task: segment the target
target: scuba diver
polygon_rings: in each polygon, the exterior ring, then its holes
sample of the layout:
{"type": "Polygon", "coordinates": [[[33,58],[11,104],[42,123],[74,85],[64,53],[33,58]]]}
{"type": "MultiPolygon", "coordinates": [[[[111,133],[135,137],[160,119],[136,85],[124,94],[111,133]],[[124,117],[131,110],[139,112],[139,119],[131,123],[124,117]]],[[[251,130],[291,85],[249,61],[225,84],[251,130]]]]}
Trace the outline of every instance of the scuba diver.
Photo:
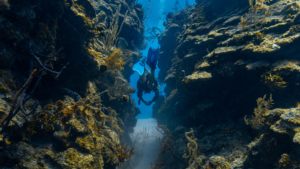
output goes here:
{"type": "Polygon", "coordinates": [[[144,68],[142,75],[140,73],[140,77],[137,83],[137,95],[139,99],[138,103],[140,106],[140,101],[141,101],[146,105],[148,106],[152,104],[158,97],[159,96],[158,83],[155,78],[155,71],[159,53],[159,49],[154,48],[150,47],[148,51],[147,59],[146,63],[148,64],[151,69],[151,71],[149,71],[146,67],[145,63],[145,59],[141,61],[143,62],[142,63],[138,63],[144,68]],[[155,94],[154,98],[150,101],[145,101],[142,96],[143,96],[143,92],[148,93],[152,92],[153,90],[155,93],[155,94]]]}

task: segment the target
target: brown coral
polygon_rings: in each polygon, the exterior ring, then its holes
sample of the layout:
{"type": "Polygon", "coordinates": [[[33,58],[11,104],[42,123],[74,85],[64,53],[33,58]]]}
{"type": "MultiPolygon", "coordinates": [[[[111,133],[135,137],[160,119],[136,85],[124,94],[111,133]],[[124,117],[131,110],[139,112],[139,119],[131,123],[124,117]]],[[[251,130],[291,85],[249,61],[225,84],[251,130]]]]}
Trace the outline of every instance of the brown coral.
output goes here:
{"type": "Polygon", "coordinates": [[[125,162],[127,158],[128,159],[132,159],[131,158],[135,153],[134,148],[129,148],[129,145],[128,144],[124,145],[124,141],[120,143],[122,144],[121,145],[117,147],[119,161],[121,162],[125,162]]]}
{"type": "Polygon", "coordinates": [[[34,75],[37,71],[37,69],[34,69],[27,81],[21,88],[14,97],[11,108],[8,115],[0,121],[0,126],[3,126],[6,121],[12,116],[13,112],[14,111],[16,107],[16,103],[19,96],[26,87],[29,86],[32,80],[34,75]]]}
{"type": "Polygon", "coordinates": [[[62,106],[62,108],[61,113],[62,113],[64,117],[71,117],[76,109],[77,109],[79,105],[79,101],[75,103],[75,104],[70,107],[67,106],[63,101],[59,100],[55,103],[62,106]]]}
{"type": "Polygon", "coordinates": [[[155,128],[166,138],[162,139],[159,139],[159,140],[161,144],[159,148],[159,153],[157,158],[156,156],[154,163],[154,167],[152,167],[152,162],[151,165],[151,169],[155,169],[166,168],[172,164],[174,163],[174,157],[173,153],[174,141],[170,138],[172,138],[172,134],[171,132],[166,126],[162,125],[159,125],[155,128]]]}
{"type": "Polygon", "coordinates": [[[248,126],[249,124],[255,129],[260,129],[262,127],[263,123],[265,120],[264,115],[266,115],[269,111],[269,109],[273,103],[271,102],[273,102],[272,98],[272,94],[271,93],[269,100],[265,101],[266,97],[266,95],[265,94],[263,98],[258,97],[260,98],[257,99],[257,105],[258,107],[254,109],[254,115],[256,116],[252,116],[252,118],[248,120],[245,115],[244,119],[245,122],[248,126]]]}

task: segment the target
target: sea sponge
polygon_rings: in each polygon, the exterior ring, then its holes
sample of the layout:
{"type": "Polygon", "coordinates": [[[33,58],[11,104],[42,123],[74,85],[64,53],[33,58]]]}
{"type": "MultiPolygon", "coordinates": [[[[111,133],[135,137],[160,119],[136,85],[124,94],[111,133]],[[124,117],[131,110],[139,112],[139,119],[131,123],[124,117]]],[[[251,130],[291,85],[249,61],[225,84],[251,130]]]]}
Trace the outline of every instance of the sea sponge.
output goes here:
{"type": "Polygon", "coordinates": [[[129,96],[128,95],[124,95],[123,94],[122,99],[124,102],[128,102],[129,100],[129,96]]]}

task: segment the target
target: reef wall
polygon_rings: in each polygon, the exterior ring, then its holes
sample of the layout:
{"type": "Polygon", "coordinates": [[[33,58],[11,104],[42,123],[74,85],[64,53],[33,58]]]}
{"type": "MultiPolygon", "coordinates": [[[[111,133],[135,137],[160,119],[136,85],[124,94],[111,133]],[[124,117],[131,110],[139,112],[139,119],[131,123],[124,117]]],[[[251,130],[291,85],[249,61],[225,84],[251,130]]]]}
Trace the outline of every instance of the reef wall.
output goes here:
{"type": "Polygon", "coordinates": [[[140,112],[130,95],[136,91],[128,83],[133,64],[138,61],[141,56],[138,50],[143,48],[144,37],[143,12],[142,7],[131,0],[67,0],[43,1],[31,0],[27,1],[13,0],[0,0],[0,47],[0,117],[1,121],[0,158],[0,167],[15,168],[113,168],[132,156],[134,152],[126,143],[130,143],[129,135],[136,123],[136,117],[140,112]]]}
{"type": "Polygon", "coordinates": [[[161,47],[158,66],[161,70],[159,74],[158,81],[166,83],[165,91],[166,99],[160,97],[153,107],[153,117],[157,119],[159,124],[166,125],[172,134],[167,140],[172,139],[172,143],[165,143],[165,147],[172,147],[171,157],[175,160],[171,163],[159,158],[156,162],[156,167],[165,165],[177,168],[221,168],[299,168],[300,157],[299,150],[298,132],[300,112],[298,107],[299,95],[299,69],[300,5],[299,1],[285,0],[255,0],[243,1],[199,0],[195,6],[184,9],[178,14],[169,13],[165,23],[166,29],[159,39],[161,47]],[[272,97],[268,100],[270,93],[272,97]]]}

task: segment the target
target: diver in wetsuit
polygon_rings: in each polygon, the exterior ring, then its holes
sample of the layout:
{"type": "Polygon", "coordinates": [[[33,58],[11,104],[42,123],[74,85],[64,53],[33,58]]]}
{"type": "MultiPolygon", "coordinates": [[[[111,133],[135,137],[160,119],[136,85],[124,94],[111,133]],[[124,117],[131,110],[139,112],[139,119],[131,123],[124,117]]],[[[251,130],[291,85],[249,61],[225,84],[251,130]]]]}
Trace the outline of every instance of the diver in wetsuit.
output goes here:
{"type": "Polygon", "coordinates": [[[148,70],[144,64],[144,72],[140,77],[137,83],[137,87],[138,91],[137,90],[137,95],[139,99],[138,103],[140,106],[140,101],[142,101],[147,106],[152,104],[158,97],[159,96],[158,83],[155,78],[154,76],[159,53],[159,49],[153,49],[150,47],[148,51],[147,59],[147,63],[151,69],[151,71],[148,70]],[[143,92],[148,93],[152,92],[153,90],[155,93],[155,94],[154,98],[150,101],[145,101],[142,96],[143,96],[143,92]]]}

